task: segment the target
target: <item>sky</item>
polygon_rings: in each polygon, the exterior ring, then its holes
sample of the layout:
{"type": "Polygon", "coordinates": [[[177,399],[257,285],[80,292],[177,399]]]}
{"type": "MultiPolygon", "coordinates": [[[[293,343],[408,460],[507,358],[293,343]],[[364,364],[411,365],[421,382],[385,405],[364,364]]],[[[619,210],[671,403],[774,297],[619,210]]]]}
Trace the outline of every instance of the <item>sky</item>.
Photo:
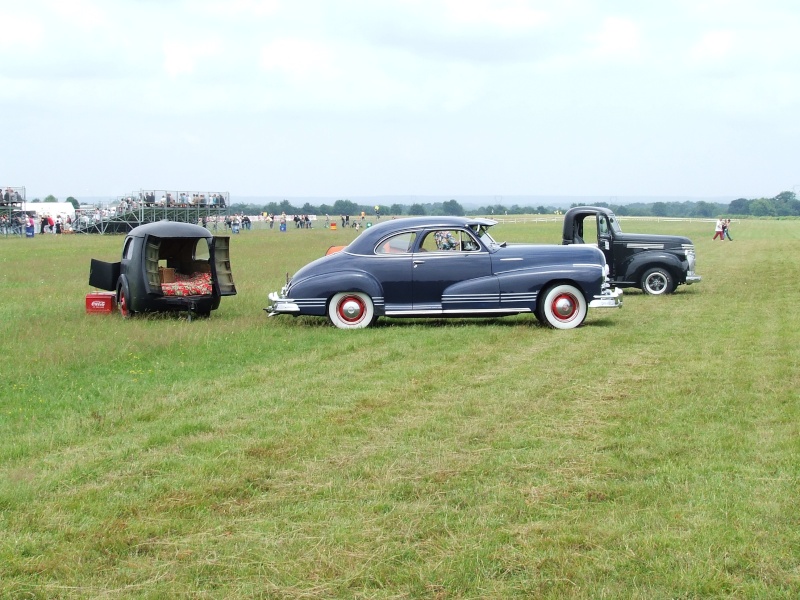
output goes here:
{"type": "Polygon", "coordinates": [[[233,196],[314,197],[517,195],[593,196],[772,197],[784,190],[800,192],[800,3],[795,0],[671,0],[664,2],[609,0],[29,0],[0,0],[0,186],[26,186],[27,196],[118,196],[142,189],[225,190],[233,196]]]}

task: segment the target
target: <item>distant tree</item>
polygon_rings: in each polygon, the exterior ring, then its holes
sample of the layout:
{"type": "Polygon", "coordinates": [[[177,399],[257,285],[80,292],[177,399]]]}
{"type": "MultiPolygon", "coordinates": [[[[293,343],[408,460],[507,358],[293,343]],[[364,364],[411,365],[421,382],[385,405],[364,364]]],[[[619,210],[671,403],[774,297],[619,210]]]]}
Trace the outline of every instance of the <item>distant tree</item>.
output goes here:
{"type": "Polygon", "coordinates": [[[350,215],[350,216],[359,214],[360,212],[358,205],[351,201],[346,199],[340,199],[335,202],[333,206],[333,213],[341,215],[350,215]]]}
{"type": "Polygon", "coordinates": [[[311,205],[309,204],[311,203],[306,202],[300,210],[300,213],[309,215],[312,214],[318,214],[318,208],[311,205]]]}
{"type": "Polygon", "coordinates": [[[283,212],[287,214],[299,214],[297,208],[291,204],[288,200],[284,199],[279,205],[278,213],[283,212]]]}
{"type": "Polygon", "coordinates": [[[389,210],[389,214],[394,215],[402,215],[403,213],[403,205],[395,203],[390,206],[389,210]]]}
{"type": "Polygon", "coordinates": [[[58,202],[58,199],[54,196],[51,194],[47,196],[46,196],[44,200],[44,202],[49,203],[53,203],[58,202]]]}
{"type": "Polygon", "coordinates": [[[755,216],[775,216],[776,212],[772,202],[768,199],[762,198],[751,200],[750,207],[750,213],[755,216]]]}
{"type": "Polygon", "coordinates": [[[36,203],[38,203],[42,201],[38,198],[34,198],[31,202],[36,203]]]}
{"type": "Polygon", "coordinates": [[[750,215],[750,203],[751,201],[744,198],[740,198],[731,202],[728,208],[728,212],[731,214],[742,215],[750,215]]]}
{"type": "Polygon", "coordinates": [[[79,209],[79,204],[78,200],[71,196],[69,196],[66,201],[72,204],[75,209],[79,209]]]}
{"type": "Polygon", "coordinates": [[[695,216],[708,218],[714,216],[718,212],[719,212],[714,204],[704,201],[698,201],[695,205],[695,216]]]}
{"type": "Polygon", "coordinates": [[[442,204],[442,211],[444,215],[453,216],[462,216],[465,214],[462,205],[454,199],[450,199],[452,200],[447,201],[442,204]]]}
{"type": "Polygon", "coordinates": [[[411,215],[425,215],[426,213],[425,209],[422,205],[418,203],[414,203],[409,207],[408,214],[411,215]]]}
{"type": "Polygon", "coordinates": [[[800,214],[800,202],[798,201],[794,192],[785,191],[779,194],[774,198],[773,202],[777,216],[795,216],[800,214]]]}
{"type": "Polygon", "coordinates": [[[667,216],[668,212],[668,208],[666,203],[662,202],[654,202],[651,210],[653,215],[659,217],[663,217],[667,216]]]}

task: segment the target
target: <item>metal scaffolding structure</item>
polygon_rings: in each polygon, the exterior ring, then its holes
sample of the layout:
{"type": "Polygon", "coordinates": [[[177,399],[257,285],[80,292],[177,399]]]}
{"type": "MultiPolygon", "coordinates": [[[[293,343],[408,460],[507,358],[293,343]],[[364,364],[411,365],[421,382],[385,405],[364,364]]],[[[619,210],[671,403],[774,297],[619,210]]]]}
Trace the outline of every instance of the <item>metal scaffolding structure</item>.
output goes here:
{"type": "Polygon", "coordinates": [[[75,233],[87,233],[112,234],[126,233],[139,225],[164,220],[206,225],[214,230],[223,222],[230,210],[229,194],[224,192],[170,191],[166,190],[142,190],[118,199],[116,206],[108,208],[77,209],[72,229],[75,233]]]}

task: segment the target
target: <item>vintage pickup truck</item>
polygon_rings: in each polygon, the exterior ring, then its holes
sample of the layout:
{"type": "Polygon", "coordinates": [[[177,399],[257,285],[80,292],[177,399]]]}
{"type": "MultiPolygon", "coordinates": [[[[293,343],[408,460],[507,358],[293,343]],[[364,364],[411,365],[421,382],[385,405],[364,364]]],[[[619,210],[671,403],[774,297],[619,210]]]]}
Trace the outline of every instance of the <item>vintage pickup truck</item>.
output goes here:
{"type": "Polygon", "coordinates": [[[673,293],[678,285],[700,282],[701,277],[695,273],[695,249],[690,239],[681,236],[623,233],[613,212],[605,207],[582,206],[569,209],[564,217],[562,240],[563,245],[590,243],[595,244],[604,254],[610,270],[610,280],[615,286],[640,288],[645,294],[660,295],[673,293]]]}
{"type": "Polygon", "coordinates": [[[121,315],[126,318],[138,312],[188,311],[190,316],[207,316],[220,305],[221,296],[236,295],[230,264],[228,237],[214,236],[206,229],[198,225],[164,220],[138,226],[131,230],[126,237],[123,245],[121,261],[112,263],[91,259],[89,284],[100,289],[116,292],[116,299],[121,315]]]}

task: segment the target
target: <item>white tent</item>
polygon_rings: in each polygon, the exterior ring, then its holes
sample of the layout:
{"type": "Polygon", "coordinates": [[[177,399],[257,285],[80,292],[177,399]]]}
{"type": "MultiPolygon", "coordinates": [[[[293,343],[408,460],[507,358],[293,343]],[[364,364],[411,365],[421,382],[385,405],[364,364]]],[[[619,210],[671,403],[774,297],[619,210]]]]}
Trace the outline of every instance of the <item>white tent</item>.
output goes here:
{"type": "Polygon", "coordinates": [[[69,216],[71,219],[75,219],[75,209],[72,203],[68,202],[40,202],[36,203],[28,202],[24,206],[24,210],[28,212],[35,211],[37,217],[41,217],[45,215],[55,217],[60,215],[65,217],[69,216]]]}

